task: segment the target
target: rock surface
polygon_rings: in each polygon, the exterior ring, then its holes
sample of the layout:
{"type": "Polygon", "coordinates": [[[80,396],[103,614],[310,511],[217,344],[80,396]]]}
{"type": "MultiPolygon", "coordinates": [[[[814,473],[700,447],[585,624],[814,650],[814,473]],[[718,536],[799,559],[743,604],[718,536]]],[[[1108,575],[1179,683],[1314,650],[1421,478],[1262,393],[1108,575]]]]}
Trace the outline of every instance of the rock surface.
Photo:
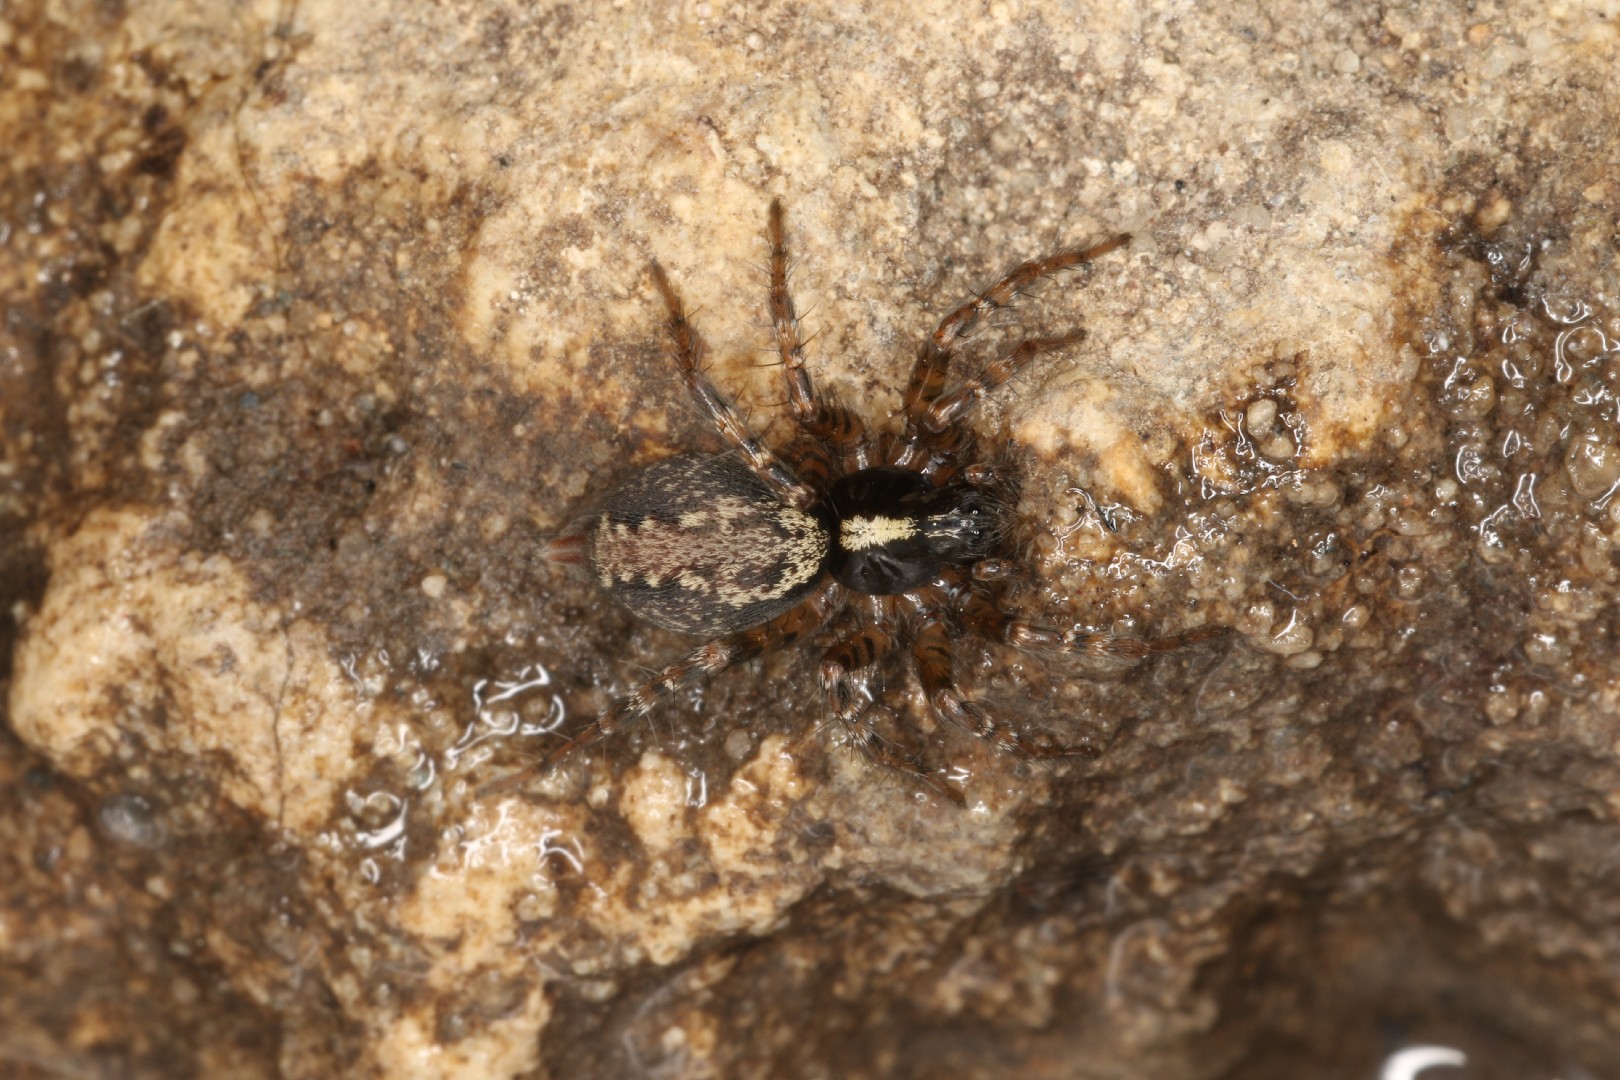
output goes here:
{"type": "Polygon", "coordinates": [[[0,717],[0,1059],[10,1076],[1367,1077],[1401,1044],[1460,1048],[1472,1077],[1609,1076],[1620,1057],[1620,608],[1620,341],[1619,22],[1613,4],[1421,7],[876,3],[857,16],[797,4],[20,3],[0,20],[0,717]],[[1034,617],[1143,635],[1228,624],[1239,634],[1113,678],[967,645],[963,669],[1005,722],[1096,748],[1097,755],[1037,767],[925,722],[917,686],[898,669],[873,689],[963,781],[965,810],[871,768],[822,727],[813,649],[787,650],[727,674],[511,796],[479,798],[476,788],[519,767],[684,646],[543,564],[543,538],[639,464],[715,444],[663,357],[648,261],[668,267],[711,344],[711,371],[778,445],[790,434],[766,345],[761,235],[770,198],[783,197],[816,380],[878,423],[895,413],[915,345],[942,314],[1016,260],[1125,229],[1132,245],[1025,301],[966,350],[981,358],[1022,328],[1088,327],[1089,340],[1000,392],[975,424],[1019,446],[1034,617]]]}

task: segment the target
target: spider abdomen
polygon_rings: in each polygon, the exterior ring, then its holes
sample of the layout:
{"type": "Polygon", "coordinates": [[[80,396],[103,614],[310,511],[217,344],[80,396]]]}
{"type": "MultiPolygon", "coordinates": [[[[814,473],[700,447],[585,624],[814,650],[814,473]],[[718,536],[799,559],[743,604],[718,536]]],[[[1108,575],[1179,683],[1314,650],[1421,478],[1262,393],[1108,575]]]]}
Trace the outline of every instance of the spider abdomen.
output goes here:
{"type": "Polygon", "coordinates": [[[591,574],[602,588],[642,619],[664,628],[694,635],[721,636],[755,627],[793,608],[818,583],[832,543],[826,522],[786,504],[744,462],[733,455],[708,456],[686,455],[659,462],[640,472],[610,496],[601,511],[582,522],[556,543],[584,543],[591,574]]]}

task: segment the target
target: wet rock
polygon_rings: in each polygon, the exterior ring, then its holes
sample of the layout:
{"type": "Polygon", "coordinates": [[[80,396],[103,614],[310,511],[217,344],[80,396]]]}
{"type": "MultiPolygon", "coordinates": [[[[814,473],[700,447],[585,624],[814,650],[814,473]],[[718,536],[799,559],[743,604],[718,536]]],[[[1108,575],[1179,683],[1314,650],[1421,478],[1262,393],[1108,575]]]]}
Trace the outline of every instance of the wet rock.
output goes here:
{"type": "Polygon", "coordinates": [[[308,3],[259,11],[184,4],[11,6],[0,17],[0,298],[0,851],[0,1061],[46,1075],[1364,1077],[1403,1042],[1459,1048],[1480,1076],[1598,1075],[1620,1056],[1616,720],[1616,210],[1612,20],[1522,5],[1487,14],[1199,7],[1168,21],[1116,8],[881,9],[831,30],[802,9],[584,5],[472,10],[308,3]],[[878,423],[895,413],[916,344],[939,316],[1014,260],[1124,229],[1136,239],[1083,277],[1052,282],[966,344],[966,368],[1029,333],[1086,326],[1088,341],[1009,386],[976,419],[981,438],[1021,464],[1027,611],[1051,623],[1154,636],[1217,623],[1239,633],[1112,677],[999,649],[972,650],[960,667],[1002,721],[1095,751],[1039,766],[927,723],[918,688],[897,666],[871,692],[969,796],[965,810],[872,767],[825,728],[812,649],[773,653],[704,686],[510,796],[479,798],[480,785],[521,767],[688,643],[640,624],[538,557],[544,537],[642,463],[716,445],[663,357],[648,261],[668,267],[711,343],[709,370],[783,446],[780,372],[761,362],[763,210],[784,197],[815,381],[878,423]]]}

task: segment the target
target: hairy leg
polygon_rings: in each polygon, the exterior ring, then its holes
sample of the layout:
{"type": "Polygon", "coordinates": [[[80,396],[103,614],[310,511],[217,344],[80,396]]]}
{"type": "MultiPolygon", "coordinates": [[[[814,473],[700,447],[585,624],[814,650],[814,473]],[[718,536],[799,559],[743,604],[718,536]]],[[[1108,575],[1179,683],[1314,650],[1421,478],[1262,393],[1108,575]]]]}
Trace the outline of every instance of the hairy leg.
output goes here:
{"type": "Polygon", "coordinates": [[[1029,622],[1002,610],[986,596],[975,594],[964,603],[961,617],[966,627],[988,640],[1030,650],[1075,655],[1111,668],[1124,669],[1134,666],[1153,655],[1178,651],[1202,642],[1226,636],[1231,631],[1223,627],[1205,627],[1174,635],[1149,639],[1127,638],[1104,632],[1063,631],[1029,622]]]}
{"type": "Polygon", "coordinates": [[[818,501],[815,490],[799,478],[794,471],[754,437],[737,411],[707,378],[700,367],[705,342],[685,314],[681,299],[661,267],[656,262],[651,267],[654,284],[664,298],[668,312],[667,330],[673,346],[674,355],[689,392],[723,437],[744,454],[754,472],[788,504],[802,510],[811,508],[818,501]]]}
{"type": "Polygon", "coordinates": [[[788,401],[802,430],[840,450],[864,436],[865,426],[858,416],[848,409],[817,395],[805,366],[804,346],[797,314],[787,283],[789,258],[786,244],[783,206],[780,199],[774,199],[769,208],[767,239],[770,247],[770,284],[769,305],[774,337],[787,385],[788,401]]]}
{"type": "Polygon", "coordinates": [[[1060,337],[1025,340],[989,364],[976,376],[966,381],[957,389],[936,399],[919,420],[919,425],[928,436],[939,436],[946,433],[975,408],[985,395],[1002,385],[1026,367],[1036,356],[1076,344],[1085,338],[1085,330],[1076,330],[1060,337]]]}
{"type": "Polygon", "coordinates": [[[945,316],[919,350],[904,396],[905,431],[904,444],[894,461],[913,468],[912,462],[930,450],[941,429],[928,427],[927,419],[944,392],[953,347],[988,313],[1008,305],[1039,279],[1085,264],[1130,242],[1130,234],[1120,234],[1088,247],[1066,249],[1049,256],[1020,264],[983,292],[945,316]]]}
{"type": "Polygon", "coordinates": [[[1044,758],[1068,756],[1071,748],[1045,739],[1033,739],[999,725],[978,702],[968,699],[956,685],[953,669],[951,633],[943,621],[920,608],[921,620],[912,648],[912,658],[930,708],[940,719],[965,729],[990,742],[999,750],[1019,756],[1044,758]]]}
{"type": "MultiPolygon", "coordinates": [[[[907,754],[879,734],[874,714],[881,712],[860,694],[854,676],[876,664],[898,645],[897,630],[889,620],[880,616],[877,620],[865,623],[855,632],[835,642],[823,656],[820,669],[822,686],[833,718],[847,731],[851,743],[869,762],[905,774],[959,804],[965,800],[960,790],[936,776],[913,756],[907,754]]],[[[872,597],[873,604],[881,608],[889,598],[872,597]]]]}

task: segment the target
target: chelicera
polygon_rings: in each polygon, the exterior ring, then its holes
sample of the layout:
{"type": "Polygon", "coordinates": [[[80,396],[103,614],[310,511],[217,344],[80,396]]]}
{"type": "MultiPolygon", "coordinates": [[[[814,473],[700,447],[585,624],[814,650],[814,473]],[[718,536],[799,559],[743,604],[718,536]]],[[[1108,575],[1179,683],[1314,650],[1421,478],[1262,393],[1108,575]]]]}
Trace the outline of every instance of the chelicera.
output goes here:
{"type": "Polygon", "coordinates": [[[593,723],[532,768],[487,785],[485,795],[516,789],[563,756],[607,737],[689,684],[717,675],[740,661],[826,632],[818,673],[829,714],[867,759],[913,777],[959,802],[962,793],[878,731],[881,710],[866,691],[864,677],[897,650],[907,654],[933,715],[1016,755],[1045,758],[1071,752],[1049,736],[1032,737],[1001,724],[957,686],[953,642],[963,634],[1037,652],[1077,655],[1120,668],[1225,632],[1207,628],[1150,640],[1038,625],[1004,609],[1003,594],[1011,572],[1012,478],[982,452],[967,422],[982,399],[1041,355],[1077,345],[1085,332],[1025,339],[952,388],[948,382],[955,348],[986,315],[1009,304],[1034,283],[1124,247],[1128,234],[1017,265],[985,291],[946,315],[922,344],[906,385],[899,430],[873,431],[858,414],[815,390],[805,366],[805,344],[790,293],[783,210],[779,199],[768,210],[769,306],[775,344],[797,433],[779,452],[765,446],[703,372],[704,343],[664,270],[654,262],[651,277],[666,306],[670,349],[691,397],[733,449],[725,454],[675,456],[644,469],[548,543],[546,559],[585,574],[635,615],[657,626],[707,640],[605,708],[593,723]]]}

